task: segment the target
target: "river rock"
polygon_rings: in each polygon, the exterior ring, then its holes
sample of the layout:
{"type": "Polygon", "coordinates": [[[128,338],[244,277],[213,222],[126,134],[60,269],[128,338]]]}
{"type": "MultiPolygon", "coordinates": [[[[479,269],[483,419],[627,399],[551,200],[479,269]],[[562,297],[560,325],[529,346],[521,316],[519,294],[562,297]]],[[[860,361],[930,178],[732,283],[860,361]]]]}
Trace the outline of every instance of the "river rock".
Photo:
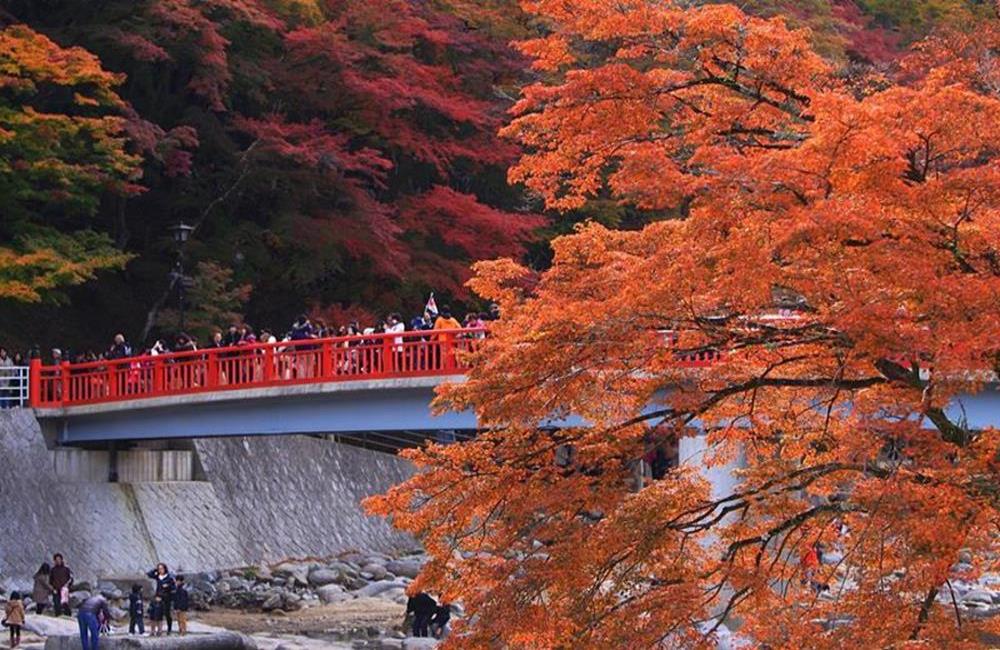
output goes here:
{"type": "Polygon", "coordinates": [[[354,597],[346,593],[341,585],[333,584],[329,585],[325,585],[317,589],[316,593],[320,600],[325,604],[330,604],[344,601],[354,597]]]}
{"type": "Polygon", "coordinates": [[[260,608],[265,611],[271,611],[281,609],[283,606],[283,594],[279,591],[275,591],[268,595],[262,603],[260,608]]]}
{"type": "Polygon", "coordinates": [[[366,574],[370,575],[373,580],[384,580],[389,573],[384,564],[374,563],[368,563],[362,566],[361,575],[363,578],[366,574]]]}
{"type": "Polygon", "coordinates": [[[307,586],[309,573],[310,569],[310,565],[304,564],[285,562],[273,568],[272,572],[274,576],[284,578],[287,580],[291,580],[303,586],[307,586]]]}
{"type": "Polygon", "coordinates": [[[438,644],[438,640],[431,638],[408,637],[402,641],[402,650],[432,650],[436,648],[438,644]]]}
{"type": "Polygon", "coordinates": [[[994,601],[994,596],[991,592],[980,589],[975,589],[963,595],[962,602],[966,604],[971,603],[980,603],[986,605],[991,605],[994,601]]]}
{"type": "Polygon", "coordinates": [[[221,589],[225,589],[226,591],[248,589],[250,586],[247,581],[239,577],[231,576],[222,579],[216,585],[221,589]]]}
{"type": "Polygon", "coordinates": [[[349,552],[340,555],[339,557],[341,561],[352,564],[356,566],[361,566],[365,562],[366,556],[358,552],[349,552]]]}
{"type": "Polygon", "coordinates": [[[81,590],[71,592],[69,600],[71,608],[75,609],[79,607],[83,602],[91,597],[91,593],[89,591],[81,590]]]}
{"type": "Polygon", "coordinates": [[[388,572],[396,576],[402,576],[412,578],[416,578],[420,571],[422,565],[419,560],[411,559],[404,559],[402,560],[394,560],[386,563],[385,567],[388,572]]]}
{"type": "Polygon", "coordinates": [[[379,640],[378,650],[403,650],[403,639],[387,638],[383,638],[379,640]]]}
{"type": "Polygon", "coordinates": [[[73,618],[54,617],[45,615],[39,616],[33,615],[27,617],[22,631],[44,637],[53,636],[79,634],[78,622],[73,618]]]}
{"type": "Polygon", "coordinates": [[[307,578],[308,582],[311,586],[318,587],[338,582],[341,578],[341,572],[334,569],[319,568],[310,571],[307,578]]]}
{"type": "Polygon", "coordinates": [[[369,584],[354,592],[356,597],[372,597],[377,596],[387,591],[395,589],[405,590],[407,585],[399,581],[387,580],[375,582],[369,584]]]}

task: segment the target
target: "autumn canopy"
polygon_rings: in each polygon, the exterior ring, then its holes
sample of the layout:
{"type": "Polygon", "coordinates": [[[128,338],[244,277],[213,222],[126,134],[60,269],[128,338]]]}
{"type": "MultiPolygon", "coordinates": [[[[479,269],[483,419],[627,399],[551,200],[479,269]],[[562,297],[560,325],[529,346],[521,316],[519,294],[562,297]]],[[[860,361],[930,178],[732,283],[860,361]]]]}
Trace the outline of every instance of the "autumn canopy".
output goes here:
{"type": "Polygon", "coordinates": [[[994,430],[970,427],[948,403],[992,377],[1000,349],[1000,71],[996,61],[1000,32],[996,18],[981,24],[974,38],[947,29],[919,43],[887,74],[847,75],[814,52],[810,33],[789,28],[783,18],[750,17],[734,6],[647,0],[531,0],[523,4],[547,29],[546,36],[521,43],[540,80],[525,89],[503,134],[525,148],[511,175],[560,211],[607,199],[671,217],[625,233],[592,224],[554,242],[554,264],[541,274],[508,260],[477,264],[474,291],[501,302],[503,313],[467,382],[443,391],[440,408],[473,408],[493,430],[472,442],[413,453],[423,472],[369,505],[424,540],[435,559],[419,582],[464,604],[475,616],[448,647],[589,648],[701,647],[722,619],[758,648],[980,647],[993,623],[962,617],[949,594],[959,555],[977,572],[994,567],[1000,509],[1000,438],[994,430]],[[632,466],[658,441],[693,435],[699,429],[713,448],[705,463],[742,465],[735,490],[712,494],[694,462],[636,489],[632,466]],[[804,577],[800,557],[817,540],[844,551],[821,596],[804,577]],[[678,353],[722,352],[709,370],[678,365],[678,353]],[[573,413],[591,426],[552,430],[545,422],[573,413]]]}

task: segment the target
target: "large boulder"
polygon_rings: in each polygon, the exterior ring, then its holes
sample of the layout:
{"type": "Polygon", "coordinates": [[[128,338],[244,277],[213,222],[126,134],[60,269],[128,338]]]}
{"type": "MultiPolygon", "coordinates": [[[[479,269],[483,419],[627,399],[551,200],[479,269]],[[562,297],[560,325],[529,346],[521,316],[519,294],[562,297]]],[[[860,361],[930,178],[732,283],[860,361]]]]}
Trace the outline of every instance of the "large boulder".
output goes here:
{"type": "Polygon", "coordinates": [[[362,566],[360,575],[365,578],[375,580],[382,580],[386,578],[388,574],[388,571],[384,563],[369,563],[362,566]]]}
{"type": "Polygon", "coordinates": [[[405,590],[407,586],[404,582],[389,580],[374,582],[354,592],[356,597],[374,597],[391,590],[405,590]]]}
{"type": "Polygon", "coordinates": [[[423,563],[417,559],[401,559],[387,562],[385,566],[388,572],[396,576],[401,576],[411,578],[416,578],[420,571],[423,563]]]}
{"type": "Polygon", "coordinates": [[[260,607],[265,611],[271,611],[283,608],[284,599],[281,591],[273,591],[264,600],[260,607]]]}
{"type": "Polygon", "coordinates": [[[26,619],[23,631],[45,637],[52,636],[78,634],[78,624],[75,618],[65,617],[61,617],[29,615],[26,619]]]}
{"type": "Polygon", "coordinates": [[[273,576],[284,578],[289,581],[293,581],[303,586],[307,586],[310,569],[310,564],[286,562],[278,565],[272,569],[273,576]]]}
{"type": "Polygon", "coordinates": [[[77,591],[70,592],[69,602],[72,609],[76,609],[85,601],[91,597],[91,593],[88,591],[81,590],[77,591]]]}
{"type": "Polygon", "coordinates": [[[980,589],[975,589],[965,594],[962,598],[962,602],[967,604],[970,603],[981,603],[985,605],[991,605],[994,601],[994,594],[988,591],[980,589]]]}
{"type": "Polygon", "coordinates": [[[341,580],[341,572],[335,569],[323,568],[317,568],[309,572],[307,579],[310,586],[319,587],[326,585],[335,583],[341,580]]]}
{"type": "Polygon", "coordinates": [[[431,638],[408,637],[402,641],[402,650],[434,650],[438,644],[438,640],[431,638]]]}
{"type": "Polygon", "coordinates": [[[344,588],[336,584],[329,584],[316,589],[316,593],[322,603],[327,604],[337,603],[353,598],[353,596],[345,592],[344,588]]]}

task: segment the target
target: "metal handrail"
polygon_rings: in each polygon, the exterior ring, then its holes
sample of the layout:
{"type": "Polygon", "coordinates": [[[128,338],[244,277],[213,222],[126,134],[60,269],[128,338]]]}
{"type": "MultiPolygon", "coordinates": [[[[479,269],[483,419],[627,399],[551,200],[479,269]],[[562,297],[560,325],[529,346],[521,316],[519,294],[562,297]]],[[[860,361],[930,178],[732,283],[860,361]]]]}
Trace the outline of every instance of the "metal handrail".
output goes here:
{"type": "Polygon", "coordinates": [[[0,408],[24,407],[29,404],[30,371],[28,366],[9,366],[0,368],[0,408]]]}

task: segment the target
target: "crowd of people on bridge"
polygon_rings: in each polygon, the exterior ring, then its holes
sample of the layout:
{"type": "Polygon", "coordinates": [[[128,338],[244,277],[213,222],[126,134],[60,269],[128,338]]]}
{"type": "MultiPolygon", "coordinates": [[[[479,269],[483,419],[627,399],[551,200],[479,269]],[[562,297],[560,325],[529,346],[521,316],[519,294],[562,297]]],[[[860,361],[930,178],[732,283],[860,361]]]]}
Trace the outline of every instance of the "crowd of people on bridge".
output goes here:
{"type": "MultiPolygon", "coordinates": [[[[245,346],[260,343],[273,343],[317,339],[399,333],[407,331],[424,331],[448,329],[473,329],[486,327],[487,323],[499,319],[499,306],[493,302],[485,312],[467,312],[460,321],[448,305],[438,309],[432,294],[423,311],[406,322],[399,313],[393,312],[371,324],[362,325],[357,319],[342,325],[328,323],[320,318],[310,318],[306,313],[299,316],[284,331],[267,328],[256,329],[245,322],[230,324],[227,329],[214,331],[208,341],[200,341],[186,332],[179,333],[172,338],[158,338],[151,345],[137,348],[132,346],[123,334],[116,334],[108,348],[100,353],[92,350],[77,352],[54,346],[45,360],[47,364],[56,365],[120,360],[139,356],[245,346]]],[[[0,348],[0,376],[4,367],[26,365],[28,355],[17,352],[8,356],[7,350],[0,348]]],[[[37,349],[33,354],[41,356],[37,349]]]]}

